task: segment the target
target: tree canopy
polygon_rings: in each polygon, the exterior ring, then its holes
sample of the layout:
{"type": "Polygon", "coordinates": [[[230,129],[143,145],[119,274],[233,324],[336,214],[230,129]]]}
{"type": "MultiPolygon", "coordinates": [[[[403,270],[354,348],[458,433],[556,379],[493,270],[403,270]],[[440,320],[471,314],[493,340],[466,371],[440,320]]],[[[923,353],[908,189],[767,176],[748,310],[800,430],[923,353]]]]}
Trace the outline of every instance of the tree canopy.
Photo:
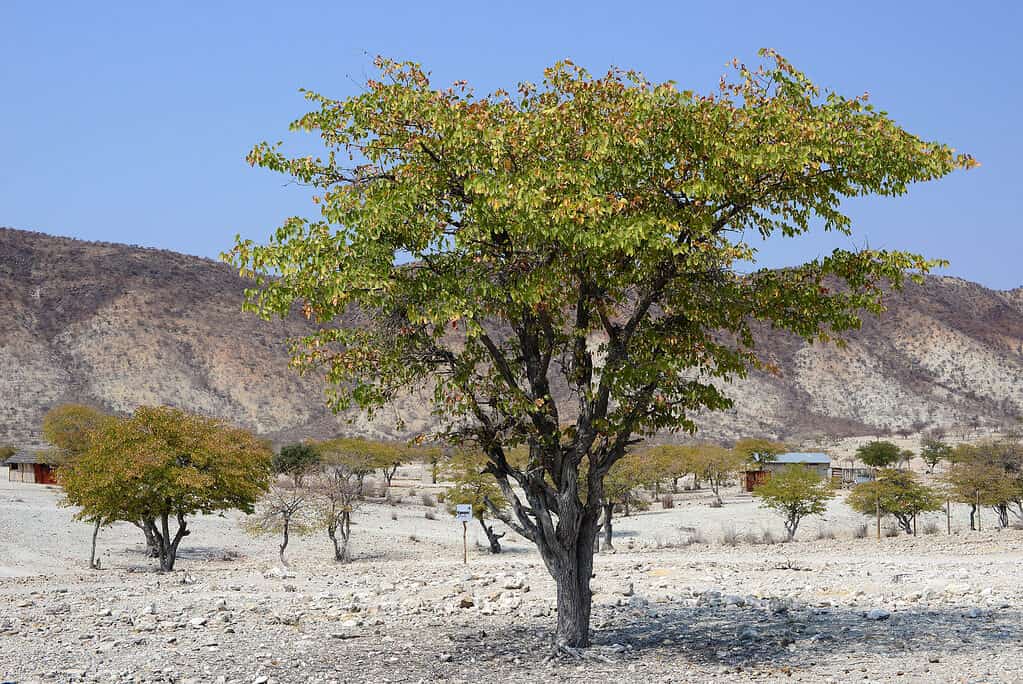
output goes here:
{"type": "Polygon", "coordinates": [[[319,464],[320,456],[313,445],[301,442],[282,446],[278,453],[273,456],[272,463],[273,471],[277,474],[282,474],[291,476],[296,485],[300,484],[303,476],[319,464]]]}
{"type": "Polygon", "coordinates": [[[887,468],[896,464],[902,459],[903,455],[902,451],[898,446],[891,442],[885,441],[874,441],[861,445],[856,451],[856,455],[858,459],[866,465],[875,468],[887,468]]]}
{"type": "Polygon", "coordinates": [[[44,416],[41,430],[43,438],[55,448],[54,457],[59,462],[65,462],[74,458],[88,449],[93,433],[111,419],[111,416],[93,407],[80,404],[63,404],[50,409],[44,416]]]}
{"type": "Polygon", "coordinates": [[[814,229],[850,233],[852,220],[840,209],[843,197],[904,194],[910,185],[974,165],[972,158],[908,133],[865,99],[823,91],[774,51],[763,51],[759,67],[740,65],[709,95],[614,68],[599,77],[566,60],[546,70],[542,81],[479,96],[464,82],[437,88],[419,65],[380,59],[363,92],[341,101],[307,92],[314,109],[293,123],[293,129],[319,133],[325,153],[292,157],[280,145],[260,143],[248,155],[251,164],[283,173],[314,189],[319,219],[289,218],[264,246],[241,238],[227,258],[256,283],[247,293],[247,308],[265,316],[288,315],[296,305],[320,326],[293,346],[295,367],[323,373],[332,386],[333,407],[374,410],[406,391],[431,391],[435,411],[448,419],[442,437],[480,447],[511,508],[504,521],[537,545],[558,584],[558,644],[588,644],[591,552],[606,476],[637,438],[661,430],[695,430],[697,413],[731,406],[720,381],[771,365],[756,354],[753,331],[760,321],[808,340],[829,340],[859,326],[862,312],[881,312],[886,292],[937,263],[906,251],[841,250],[782,271],[756,267],[756,240],[793,237],[814,229]],[[514,467],[506,453],[520,444],[529,450],[526,468],[514,467]],[[372,324],[339,325],[346,312],[372,324]],[[589,465],[581,493],[578,475],[585,460],[589,465]]]}
{"type": "Polygon", "coordinates": [[[810,515],[822,515],[827,509],[827,503],[835,494],[829,482],[807,467],[800,465],[789,465],[779,472],[773,474],[764,482],[754,489],[754,495],[760,499],[762,505],[777,512],[784,517],[788,541],[792,540],[802,519],[810,515]]]}
{"type": "Polygon", "coordinates": [[[882,469],[875,480],[861,483],[855,486],[846,499],[847,504],[854,510],[865,515],[873,516],[879,512],[882,516],[892,515],[907,534],[913,532],[913,520],[919,513],[941,510],[943,502],[937,491],[919,482],[917,476],[912,472],[893,469],[882,469]]]}

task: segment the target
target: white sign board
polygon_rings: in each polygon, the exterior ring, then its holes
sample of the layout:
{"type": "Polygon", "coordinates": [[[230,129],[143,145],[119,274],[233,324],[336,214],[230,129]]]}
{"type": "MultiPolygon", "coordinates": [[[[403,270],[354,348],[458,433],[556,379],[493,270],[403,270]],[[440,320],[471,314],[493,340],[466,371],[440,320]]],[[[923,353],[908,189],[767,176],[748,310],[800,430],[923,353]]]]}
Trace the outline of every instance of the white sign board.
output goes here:
{"type": "Polygon", "coordinates": [[[456,504],[456,521],[463,522],[470,522],[472,519],[472,504],[456,504]]]}

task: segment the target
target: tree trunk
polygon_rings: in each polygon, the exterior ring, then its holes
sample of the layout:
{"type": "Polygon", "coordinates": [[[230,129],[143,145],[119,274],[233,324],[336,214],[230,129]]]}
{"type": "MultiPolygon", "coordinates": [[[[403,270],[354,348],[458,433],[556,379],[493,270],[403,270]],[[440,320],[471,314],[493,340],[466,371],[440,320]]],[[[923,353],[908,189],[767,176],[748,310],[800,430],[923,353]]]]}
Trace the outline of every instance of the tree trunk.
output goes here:
{"type": "Polygon", "coordinates": [[[279,555],[280,561],[283,566],[287,566],[287,563],[285,559],[285,551],[289,542],[289,534],[290,518],[285,517],[283,524],[283,535],[282,542],[279,547],[279,555]]]}
{"type": "Polygon", "coordinates": [[[799,518],[791,517],[785,521],[785,527],[787,535],[787,541],[791,542],[793,540],[797,530],[799,522],[799,518]]]}
{"type": "Polygon", "coordinates": [[[500,554],[502,550],[499,540],[504,536],[504,533],[499,534],[495,532],[492,526],[488,526],[482,517],[477,518],[487,537],[489,544],[491,554],[500,554]]]}
{"type": "Polygon", "coordinates": [[[94,528],[92,536],[90,558],[89,565],[90,569],[99,570],[100,566],[96,559],[96,544],[98,533],[102,523],[101,518],[97,518],[94,522],[94,528]]]}
{"type": "Polygon", "coordinates": [[[1007,528],[1009,523],[1008,512],[1008,507],[1005,503],[994,507],[996,513],[998,518],[999,528],[1007,528]]]}
{"type": "Polygon", "coordinates": [[[328,534],[333,544],[335,554],[334,558],[337,563],[347,563],[350,559],[348,551],[348,544],[350,537],[350,514],[343,513],[337,524],[328,527],[328,534]],[[340,540],[337,533],[340,532],[340,540]]]}
{"type": "Polygon", "coordinates": [[[893,514],[897,521],[901,529],[907,534],[912,534],[913,532],[911,521],[911,517],[907,514],[893,514]]]}
{"type": "Polygon", "coordinates": [[[970,518],[970,527],[971,531],[977,531],[976,520],[977,508],[976,504],[971,503],[970,518]]]}
{"type": "Polygon", "coordinates": [[[678,492],[678,485],[679,477],[673,477],[672,480],[672,492],[677,494],[678,492]]]}
{"type": "Polygon", "coordinates": [[[604,514],[604,521],[603,525],[605,541],[604,540],[606,550],[614,550],[612,539],[613,532],[612,525],[612,521],[614,505],[613,503],[606,502],[603,504],[604,514]]]}
{"type": "Polygon", "coordinates": [[[555,638],[556,646],[560,648],[582,648],[590,645],[589,627],[591,614],[592,593],[590,588],[593,566],[593,545],[597,514],[592,511],[582,513],[578,532],[571,547],[564,549],[564,553],[551,558],[554,552],[544,544],[540,547],[557,586],[557,626],[555,638]]]}
{"type": "Polygon", "coordinates": [[[173,571],[180,542],[184,537],[190,534],[183,514],[177,513],[177,519],[178,527],[172,539],[170,532],[169,513],[163,513],[160,517],[160,527],[157,528],[155,519],[143,521],[156,541],[161,572],[173,571]]]}
{"type": "Polygon", "coordinates": [[[153,533],[153,528],[146,524],[145,519],[131,523],[143,531],[146,541],[146,557],[155,559],[159,557],[159,553],[158,544],[153,533]]]}

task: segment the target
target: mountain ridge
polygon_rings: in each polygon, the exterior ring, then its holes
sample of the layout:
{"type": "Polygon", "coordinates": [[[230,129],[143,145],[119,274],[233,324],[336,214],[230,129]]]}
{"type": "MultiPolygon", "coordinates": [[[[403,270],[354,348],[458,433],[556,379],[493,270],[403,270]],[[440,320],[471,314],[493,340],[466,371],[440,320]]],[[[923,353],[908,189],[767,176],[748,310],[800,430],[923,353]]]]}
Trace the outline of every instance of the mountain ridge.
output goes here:
{"type": "MultiPolygon", "coordinates": [[[[314,377],[301,377],[288,366],[286,339],[308,332],[312,326],[300,316],[267,322],[240,310],[245,282],[230,267],[207,258],[160,249],[82,240],[0,227],[0,444],[38,445],[40,418],[50,406],[71,400],[125,413],[142,403],[167,403],[246,425],[276,442],[344,433],[397,438],[394,416],[398,413],[412,432],[426,429],[433,423],[426,399],[410,395],[372,420],[357,414],[334,416],[325,406],[323,381],[314,377]]],[[[812,442],[823,437],[913,431],[932,426],[1006,426],[1023,416],[1023,287],[999,292],[953,276],[928,276],[923,285],[912,284],[889,298],[889,310],[881,318],[865,317],[862,329],[847,335],[847,347],[808,345],[788,334],[765,333],[757,340],[762,353],[781,368],[780,377],[756,371],[725,388],[736,404],[730,411],[699,416],[700,439],[728,439],[750,434],[812,442]]]]}

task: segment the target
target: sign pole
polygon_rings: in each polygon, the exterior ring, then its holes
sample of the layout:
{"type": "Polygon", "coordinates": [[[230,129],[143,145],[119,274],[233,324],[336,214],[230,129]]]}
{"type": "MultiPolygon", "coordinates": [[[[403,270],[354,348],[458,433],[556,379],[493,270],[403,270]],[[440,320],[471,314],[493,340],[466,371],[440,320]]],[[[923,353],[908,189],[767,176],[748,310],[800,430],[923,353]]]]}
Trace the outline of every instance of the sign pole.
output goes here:
{"type": "Polygon", "coordinates": [[[473,508],[471,504],[456,504],[456,520],[462,523],[463,527],[463,564],[467,564],[467,524],[472,518],[473,512],[473,508]]]}

